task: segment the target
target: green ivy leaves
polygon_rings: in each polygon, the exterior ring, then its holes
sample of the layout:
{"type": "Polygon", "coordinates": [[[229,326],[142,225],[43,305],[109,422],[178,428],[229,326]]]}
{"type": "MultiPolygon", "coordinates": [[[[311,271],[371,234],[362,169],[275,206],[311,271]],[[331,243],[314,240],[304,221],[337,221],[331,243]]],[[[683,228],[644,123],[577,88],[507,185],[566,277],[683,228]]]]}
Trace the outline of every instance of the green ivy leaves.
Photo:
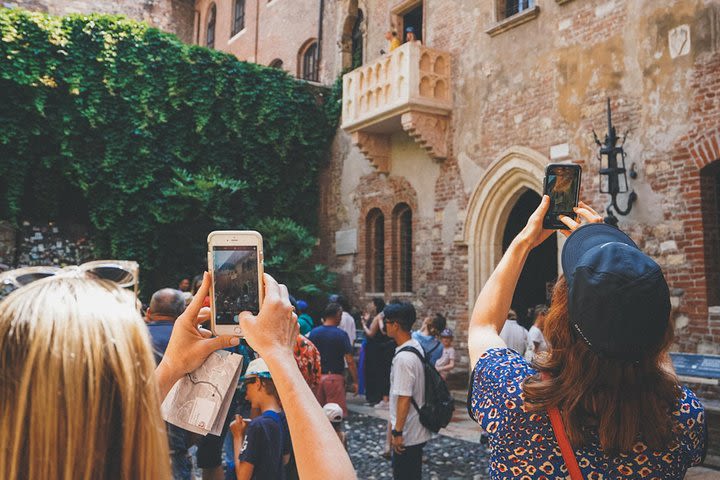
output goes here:
{"type": "MultiPolygon", "coordinates": [[[[61,18],[14,9],[0,10],[0,218],[14,222],[30,217],[42,221],[85,214],[95,231],[98,256],[133,259],[142,263],[144,291],[175,283],[175,277],[201,271],[204,267],[205,241],[208,231],[259,225],[314,245],[318,173],[339,120],[340,83],[330,91],[316,91],[278,70],[238,61],[231,55],[181,43],[176,37],[119,16],[73,15],[61,18]],[[67,212],[62,199],[72,190],[87,202],[87,212],[67,212]]],[[[303,279],[302,284],[319,285],[331,278],[310,264],[308,249],[281,258],[272,268],[303,279]]]]}

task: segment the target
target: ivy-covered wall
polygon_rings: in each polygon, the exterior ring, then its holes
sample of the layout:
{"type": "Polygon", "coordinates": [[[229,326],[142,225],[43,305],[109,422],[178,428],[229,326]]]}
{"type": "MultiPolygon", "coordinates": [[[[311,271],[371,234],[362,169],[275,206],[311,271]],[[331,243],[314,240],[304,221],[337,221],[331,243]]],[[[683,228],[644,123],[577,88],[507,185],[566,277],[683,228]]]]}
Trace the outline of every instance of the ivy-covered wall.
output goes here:
{"type": "Polygon", "coordinates": [[[309,237],[316,227],[317,175],[338,119],[336,100],[329,97],[324,105],[316,93],[281,71],[239,61],[235,57],[201,47],[184,45],[176,37],[122,17],[93,15],[51,16],[14,9],[0,9],[0,219],[16,224],[29,217],[44,221],[67,217],[91,223],[97,256],[137,260],[142,265],[143,291],[175,283],[178,276],[195,273],[204,266],[207,234],[210,230],[275,225],[309,237]],[[268,220],[287,218],[278,224],[268,220]]]}

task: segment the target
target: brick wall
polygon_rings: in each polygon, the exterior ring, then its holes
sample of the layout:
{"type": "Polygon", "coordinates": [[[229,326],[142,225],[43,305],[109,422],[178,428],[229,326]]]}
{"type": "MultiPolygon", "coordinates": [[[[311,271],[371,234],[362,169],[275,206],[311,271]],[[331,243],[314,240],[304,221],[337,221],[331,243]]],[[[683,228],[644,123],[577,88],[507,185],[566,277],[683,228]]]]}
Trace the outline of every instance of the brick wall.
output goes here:
{"type": "MultiPolygon", "coordinates": [[[[672,291],[679,350],[720,354],[720,337],[709,319],[707,292],[714,280],[708,274],[708,258],[716,258],[705,239],[709,209],[703,218],[700,170],[720,158],[720,14],[718,5],[682,0],[663,2],[619,0],[575,0],[561,4],[542,1],[540,14],[535,19],[493,37],[484,32],[496,21],[493,1],[439,0],[425,4],[425,43],[453,54],[452,154],[442,163],[433,187],[414,191],[418,199],[431,198],[433,215],[420,217],[415,227],[414,301],[424,309],[449,313],[450,322],[458,331],[459,351],[463,352],[470,306],[468,287],[473,274],[463,236],[473,237],[474,232],[464,232],[469,198],[491,165],[509,148],[529,148],[549,161],[551,146],[565,143],[570,154],[560,160],[571,160],[584,166],[582,196],[602,211],[610,198],[598,193],[599,175],[592,129],[602,138],[606,130],[606,98],[611,97],[614,122],[620,134],[627,132],[628,168],[634,163],[639,178],[630,182],[639,199],[629,216],[620,218],[620,226],[665,268],[672,291]],[[670,53],[670,32],[683,25],[689,25],[691,45],[687,52],[674,58],[670,53]]],[[[346,136],[338,136],[331,163],[323,175],[323,204],[334,206],[321,212],[321,247],[329,263],[342,272],[345,288],[352,288],[358,299],[364,294],[364,206],[375,202],[389,207],[402,199],[402,193],[385,184],[402,185],[394,167],[387,176],[373,173],[348,179],[348,167],[366,161],[350,145],[346,136]],[[334,230],[358,227],[358,254],[335,257],[331,247],[334,230]]],[[[366,2],[366,60],[376,57],[385,45],[383,36],[396,3],[382,0],[366,2]]],[[[421,170],[402,174],[410,185],[417,185],[421,170]]],[[[624,207],[627,197],[622,195],[618,202],[624,207]]]]}
{"type": "Polygon", "coordinates": [[[211,5],[215,5],[217,9],[215,48],[232,53],[240,59],[266,65],[277,59],[283,62],[283,69],[293,75],[297,75],[301,52],[307,43],[318,37],[320,12],[318,1],[307,0],[288,2],[280,0],[245,1],[245,28],[233,36],[232,29],[234,1],[197,0],[195,7],[198,13],[199,45],[206,45],[208,14],[211,5]]]}
{"type": "Polygon", "coordinates": [[[14,7],[60,15],[65,15],[75,13],[86,13],[121,14],[136,20],[145,22],[164,31],[176,34],[180,39],[188,43],[192,41],[193,34],[194,0],[147,0],[143,1],[131,0],[117,0],[111,1],[93,0],[7,0],[1,3],[6,7],[14,7]]]}

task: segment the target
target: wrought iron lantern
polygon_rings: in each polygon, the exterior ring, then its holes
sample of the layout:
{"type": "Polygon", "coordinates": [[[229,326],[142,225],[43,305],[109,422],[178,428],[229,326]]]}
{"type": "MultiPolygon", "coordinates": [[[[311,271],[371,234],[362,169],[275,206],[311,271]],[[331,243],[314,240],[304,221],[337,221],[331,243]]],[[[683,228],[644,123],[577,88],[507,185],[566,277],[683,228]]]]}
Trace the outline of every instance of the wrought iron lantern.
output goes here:
{"type": "MultiPolygon", "coordinates": [[[[598,158],[600,162],[600,193],[610,194],[611,200],[606,209],[605,222],[617,226],[618,220],[613,211],[623,216],[628,215],[632,208],[633,203],[637,200],[637,195],[634,191],[630,192],[627,205],[625,209],[620,208],[617,202],[617,195],[628,192],[627,170],[625,164],[626,154],[623,148],[625,137],[624,135],[622,141],[618,146],[618,138],[615,127],[612,123],[610,100],[608,97],[607,106],[608,132],[603,143],[600,142],[594,130],[593,131],[595,142],[599,147],[598,158]]],[[[629,173],[633,180],[637,175],[633,164],[629,173]]]]}

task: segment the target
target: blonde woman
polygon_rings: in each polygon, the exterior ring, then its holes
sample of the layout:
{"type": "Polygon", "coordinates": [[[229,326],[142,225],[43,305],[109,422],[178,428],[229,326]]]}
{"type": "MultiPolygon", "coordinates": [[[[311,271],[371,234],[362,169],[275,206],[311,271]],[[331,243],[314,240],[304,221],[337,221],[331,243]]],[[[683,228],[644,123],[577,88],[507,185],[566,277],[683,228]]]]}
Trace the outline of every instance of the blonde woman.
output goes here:
{"type": "Polygon", "coordinates": [[[113,479],[142,478],[167,479],[171,477],[167,438],[159,407],[161,399],[181,376],[199,366],[211,352],[235,341],[230,337],[206,338],[196,324],[202,298],[207,292],[209,281],[205,282],[192,304],[178,320],[164,362],[156,369],[146,328],[131,293],[110,282],[77,277],[57,276],[35,282],[14,292],[0,303],[0,479],[113,479]]]}
{"type": "MultiPolygon", "coordinates": [[[[160,402],[179,378],[200,366],[212,351],[238,344],[238,338],[227,336],[215,337],[197,326],[209,315],[209,309],[201,308],[210,286],[210,277],[205,273],[202,285],[184,313],[177,319],[163,360],[156,368],[147,331],[131,294],[108,281],[62,276],[46,278],[17,289],[0,303],[0,478],[57,480],[96,479],[171,479],[171,471],[166,434],[160,411],[160,402]]],[[[266,299],[258,317],[244,318],[243,325],[253,346],[265,357],[274,377],[278,378],[280,396],[297,408],[288,410],[291,435],[295,441],[303,432],[314,438],[320,437],[324,452],[314,452],[309,448],[299,448],[298,467],[303,478],[355,478],[349,458],[329,425],[317,424],[323,414],[295,364],[287,331],[297,335],[297,321],[291,310],[286,289],[266,274],[266,299]],[[321,465],[327,453],[341,456],[332,467],[321,465]]]]}

